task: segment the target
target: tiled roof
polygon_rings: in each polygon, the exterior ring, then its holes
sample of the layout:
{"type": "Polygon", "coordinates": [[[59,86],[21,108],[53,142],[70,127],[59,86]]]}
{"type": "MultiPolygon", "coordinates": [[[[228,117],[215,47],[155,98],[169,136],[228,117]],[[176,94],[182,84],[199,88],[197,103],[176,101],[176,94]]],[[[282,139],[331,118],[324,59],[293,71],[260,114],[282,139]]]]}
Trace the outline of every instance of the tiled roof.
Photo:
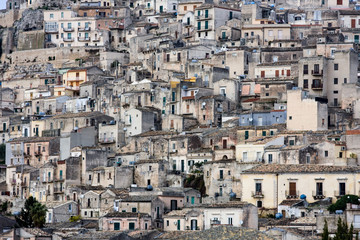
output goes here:
{"type": "Polygon", "coordinates": [[[253,174],[260,173],[273,173],[271,174],[280,173],[320,173],[327,172],[325,173],[346,172],[360,172],[360,167],[337,166],[320,165],[310,164],[263,164],[259,165],[254,167],[254,168],[244,171],[244,173],[255,173],[253,174]]]}

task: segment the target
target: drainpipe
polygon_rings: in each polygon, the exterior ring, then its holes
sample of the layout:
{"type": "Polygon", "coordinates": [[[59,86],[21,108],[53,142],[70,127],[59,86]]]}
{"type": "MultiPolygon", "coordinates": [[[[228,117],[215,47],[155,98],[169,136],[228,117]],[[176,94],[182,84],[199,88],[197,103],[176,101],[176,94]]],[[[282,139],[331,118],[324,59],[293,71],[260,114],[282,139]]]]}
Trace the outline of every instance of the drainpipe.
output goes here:
{"type": "Polygon", "coordinates": [[[279,175],[277,172],[276,177],[276,211],[278,211],[278,175],[279,175]]]}

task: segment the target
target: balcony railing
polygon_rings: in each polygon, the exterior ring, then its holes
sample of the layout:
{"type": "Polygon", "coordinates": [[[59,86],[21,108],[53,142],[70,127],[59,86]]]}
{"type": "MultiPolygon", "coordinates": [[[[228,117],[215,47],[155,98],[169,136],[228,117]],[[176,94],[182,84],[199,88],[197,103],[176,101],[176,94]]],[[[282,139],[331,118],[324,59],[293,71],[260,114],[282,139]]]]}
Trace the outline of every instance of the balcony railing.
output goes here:
{"type": "Polygon", "coordinates": [[[212,30],[212,26],[210,25],[206,26],[208,27],[202,27],[199,29],[198,27],[197,30],[198,32],[207,31],[211,31],[212,30]]]}
{"type": "Polygon", "coordinates": [[[311,86],[313,90],[322,90],[323,88],[323,84],[321,83],[314,84],[314,82],[311,86]]]}
{"type": "Polygon", "coordinates": [[[253,191],[252,193],[252,197],[255,198],[263,198],[264,196],[263,192],[261,191],[253,191]]]}
{"type": "Polygon", "coordinates": [[[324,199],[326,196],[326,192],[322,191],[322,192],[317,191],[313,191],[312,194],[313,198],[316,199],[324,199]]]}
{"type": "Polygon", "coordinates": [[[98,37],[95,38],[91,41],[95,42],[99,42],[100,40],[100,38],[98,37]]]}
{"type": "Polygon", "coordinates": [[[63,182],[66,180],[62,177],[58,177],[60,178],[55,178],[54,181],[57,182],[63,182]]]}
{"type": "Polygon", "coordinates": [[[13,150],[12,153],[13,156],[18,156],[22,155],[22,151],[20,150],[13,150]]]}
{"type": "Polygon", "coordinates": [[[334,191],[334,196],[338,198],[342,197],[343,196],[351,194],[350,193],[350,192],[346,190],[347,191],[334,191]]]}
{"type": "Polygon", "coordinates": [[[91,38],[89,37],[78,37],[78,41],[80,42],[84,42],[91,41],[91,38]]]}
{"type": "Polygon", "coordinates": [[[85,27],[83,28],[79,27],[78,30],[80,32],[91,31],[91,27],[85,27]]]}
{"type": "Polygon", "coordinates": [[[299,191],[290,191],[292,192],[288,191],[285,191],[285,197],[288,199],[295,199],[299,197],[299,191]]]}
{"type": "Polygon", "coordinates": [[[45,178],[43,178],[41,179],[43,183],[48,183],[53,182],[53,178],[49,177],[51,178],[47,177],[45,178]]]}
{"type": "Polygon", "coordinates": [[[74,30],[74,28],[73,27],[69,28],[68,27],[64,27],[63,30],[65,32],[73,32],[74,30]]]}
{"type": "Polygon", "coordinates": [[[322,76],[323,74],[323,70],[313,70],[311,71],[312,75],[317,76],[322,76]]]}
{"type": "Polygon", "coordinates": [[[212,15],[210,14],[205,14],[201,15],[199,17],[199,15],[195,17],[199,20],[211,19],[212,17],[212,15]]]}
{"type": "Polygon", "coordinates": [[[101,143],[114,143],[115,142],[115,138],[113,138],[109,137],[111,138],[100,138],[99,141],[101,143]]]}
{"type": "Polygon", "coordinates": [[[66,42],[73,42],[74,40],[74,38],[63,38],[63,41],[66,42]]]}
{"type": "Polygon", "coordinates": [[[48,33],[58,33],[59,29],[58,31],[58,28],[45,28],[45,32],[48,33]]]}
{"type": "Polygon", "coordinates": [[[79,86],[66,86],[66,89],[71,90],[77,91],[80,90],[79,86]]]}
{"type": "Polygon", "coordinates": [[[63,188],[54,188],[54,193],[64,193],[64,192],[63,188]]]}

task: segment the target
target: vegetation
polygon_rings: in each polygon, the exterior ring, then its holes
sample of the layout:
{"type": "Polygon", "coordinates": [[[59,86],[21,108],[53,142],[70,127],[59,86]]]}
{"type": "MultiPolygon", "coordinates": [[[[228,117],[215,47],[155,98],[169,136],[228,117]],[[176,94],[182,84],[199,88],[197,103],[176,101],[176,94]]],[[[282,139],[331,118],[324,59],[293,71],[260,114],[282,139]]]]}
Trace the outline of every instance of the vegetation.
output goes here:
{"type": "Polygon", "coordinates": [[[342,197],[333,204],[328,207],[328,209],[330,212],[331,213],[335,213],[336,210],[343,210],[343,212],[346,208],[346,205],[347,203],[358,204],[360,203],[359,200],[359,196],[353,195],[346,195],[342,197]]]}
{"type": "Polygon", "coordinates": [[[21,209],[20,215],[15,218],[17,222],[21,227],[25,227],[29,228],[38,227],[40,228],[44,226],[46,219],[46,210],[47,212],[46,206],[39,203],[36,199],[31,196],[27,199],[25,203],[24,208],[21,209]]]}
{"type": "Polygon", "coordinates": [[[0,144],[0,164],[4,164],[5,162],[6,146],[5,144],[0,144]]]}
{"type": "Polygon", "coordinates": [[[81,220],[81,216],[79,215],[75,216],[71,216],[69,220],[71,222],[76,222],[80,220],[81,220]]]}
{"type": "Polygon", "coordinates": [[[190,175],[190,176],[186,178],[184,183],[184,187],[190,187],[199,190],[201,193],[203,197],[206,191],[205,184],[204,185],[203,175],[196,176],[194,175],[190,175]]]}
{"type": "Polygon", "coordinates": [[[329,240],[329,234],[327,220],[325,220],[323,231],[321,238],[322,236],[322,240],[329,240]]]}

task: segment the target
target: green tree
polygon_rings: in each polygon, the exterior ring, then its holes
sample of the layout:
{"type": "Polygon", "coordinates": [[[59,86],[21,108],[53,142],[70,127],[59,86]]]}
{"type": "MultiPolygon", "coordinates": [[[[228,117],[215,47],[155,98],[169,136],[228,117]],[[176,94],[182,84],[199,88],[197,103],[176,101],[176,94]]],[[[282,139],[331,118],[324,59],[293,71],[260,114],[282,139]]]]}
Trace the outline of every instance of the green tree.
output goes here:
{"type": "Polygon", "coordinates": [[[349,230],[347,223],[345,222],[347,221],[342,221],[340,217],[338,220],[337,226],[337,230],[333,239],[334,240],[351,240],[353,239],[353,235],[354,229],[353,231],[353,227],[352,223],[349,230]]]}
{"type": "Polygon", "coordinates": [[[329,240],[329,237],[328,224],[326,219],[325,221],[322,235],[322,240],[329,240]]]}
{"type": "Polygon", "coordinates": [[[31,196],[25,201],[24,208],[22,208],[20,214],[16,219],[17,223],[22,227],[27,227],[29,228],[38,227],[40,228],[44,226],[46,219],[46,210],[47,212],[46,206],[39,203],[36,199],[31,196]]]}
{"type": "Polygon", "coordinates": [[[336,210],[343,210],[343,212],[346,208],[346,204],[349,203],[355,204],[359,204],[359,196],[353,195],[346,195],[342,197],[333,204],[331,204],[328,208],[328,209],[331,213],[335,213],[336,210]]]}

